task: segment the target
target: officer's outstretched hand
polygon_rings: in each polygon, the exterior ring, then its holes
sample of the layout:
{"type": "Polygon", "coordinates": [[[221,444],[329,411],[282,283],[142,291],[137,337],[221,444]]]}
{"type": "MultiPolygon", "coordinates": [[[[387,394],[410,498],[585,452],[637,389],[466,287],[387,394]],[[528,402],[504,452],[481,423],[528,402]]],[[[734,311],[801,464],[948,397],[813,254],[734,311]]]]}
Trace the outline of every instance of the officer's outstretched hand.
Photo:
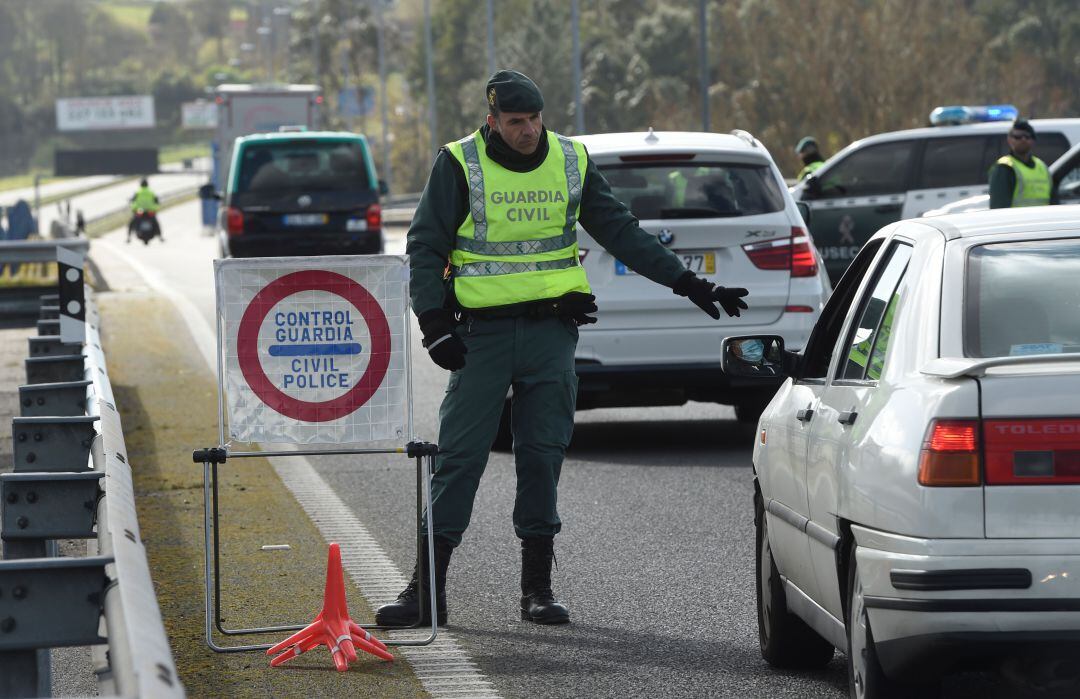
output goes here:
{"type": "Polygon", "coordinates": [[[588,314],[597,312],[598,308],[596,304],[594,295],[581,292],[569,292],[556,300],[556,306],[558,315],[563,318],[571,319],[579,326],[597,322],[597,318],[588,314]]]}
{"type": "Polygon", "coordinates": [[[727,314],[732,317],[740,317],[740,309],[747,309],[749,305],[742,299],[750,293],[744,288],[728,288],[721,286],[717,286],[687,270],[677,281],[673,288],[673,292],[678,295],[687,297],[701,309],[715,319],[720,319],[720,313],[716,305],[717,301],[727,314]]]}
{"type": "Polygon", "coordinates": [[[453,315],[448,309],[431,309],[422,313],[418,317],[419,324],[424,338],[422,343],[435,363],[443,369],[455,371],[465,367],[465,356],[467,349],[464,343],[454,331],[454,322],[453,315]]]}

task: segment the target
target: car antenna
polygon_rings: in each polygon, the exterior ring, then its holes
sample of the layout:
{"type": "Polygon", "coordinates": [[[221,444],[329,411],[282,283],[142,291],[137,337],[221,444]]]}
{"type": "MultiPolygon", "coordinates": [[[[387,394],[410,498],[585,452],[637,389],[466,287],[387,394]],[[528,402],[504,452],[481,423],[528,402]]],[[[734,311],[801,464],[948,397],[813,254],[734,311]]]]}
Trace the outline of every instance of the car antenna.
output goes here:
{"type": "Polygon", "coordinates": [[[648,132],[645,138],[646,143],[653,144],[658,142],[659,140],[658,136],[654,133],[654,129],[650,126],[648,129],[648,132]]]}

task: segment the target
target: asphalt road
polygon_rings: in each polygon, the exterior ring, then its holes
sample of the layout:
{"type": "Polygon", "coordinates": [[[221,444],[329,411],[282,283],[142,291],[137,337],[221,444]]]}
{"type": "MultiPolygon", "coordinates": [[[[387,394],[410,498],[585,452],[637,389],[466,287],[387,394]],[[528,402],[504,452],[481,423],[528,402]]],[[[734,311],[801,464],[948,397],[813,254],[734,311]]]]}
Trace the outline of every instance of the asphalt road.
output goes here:
{"type": "MultiPolygon", "coordinates": [[[[578,413],[574,439],[563,469],[559,506],[565,529],[557,539],[556,594],[572,610],[570,626],[541,628],[518,620],[519,552],[511,521],[515,480],[512,454],[493,453],[477,496],[472,524],[450,565],[448,592],[451,630],[503,697],[845,697],[848,691],[844,659],[839,653],[822,672],[796,674],[774,671],[759,658],[754,597],[750,451],[755,428],[737,423],[728,407],[693,403],[678,408],[587,411],[578,413]]],[[[406,575],[413,565],[413,466],[402,456],[356,458],[324,457],[311,461],[406,575]]],[[[94,256],[121,252],[189,302],[189,309],[214,324],[211,259],[217,244],[199,230],[197,201],[163,213],[167,242],[126,246],[117,232],[94,246],[94,256]]],[[[437,439],[437,409],[448,376],[429,361],[417,341],[413,350],[416,432],[422,438],[437,439]]],[[[978,675],[949,681],[946,697],[1014,696],[978,675]]],[[[388,252],[403,252],[402,228],[389,237],[388,252]]]]}

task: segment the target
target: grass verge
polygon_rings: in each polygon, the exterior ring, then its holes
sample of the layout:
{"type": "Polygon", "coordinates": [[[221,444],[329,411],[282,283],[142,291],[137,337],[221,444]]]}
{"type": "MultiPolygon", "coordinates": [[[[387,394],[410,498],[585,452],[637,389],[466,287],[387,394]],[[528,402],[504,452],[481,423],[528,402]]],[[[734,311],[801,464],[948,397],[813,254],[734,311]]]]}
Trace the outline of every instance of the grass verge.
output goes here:
{"type": "MultiPolygon", "coordinates": [[[[140,531],[146,546],[159,603],[181,679],[190,697],[418,697],[426,695],[405,662],[387,663],[363,654],[345,674],[334,671],[328,652],[321,648],[273,670],[262,652],[214,654],[203,641],[202,467],[191,463],[191,450],[216,442],[216,381],[186,337],[182,319],[170,303],[149,292],[133,291],[99,294],[104,346],[133,474],[140,531]]],[[[309,622],[321,608],[327,546],[315,526],[285,488],[266,459],[234,459],[220,466],[223,614],[227,628],[309,622]],[[290,544],[290,551],[262,551],[265,544],[290,544]]],[[[353,618],[370,619],[372,613],[347,577],[347,593],[353,618]]],[[[281,633],[269,636],[217,639],[224,644],[279,641],[288,634],[281,633]]]]}

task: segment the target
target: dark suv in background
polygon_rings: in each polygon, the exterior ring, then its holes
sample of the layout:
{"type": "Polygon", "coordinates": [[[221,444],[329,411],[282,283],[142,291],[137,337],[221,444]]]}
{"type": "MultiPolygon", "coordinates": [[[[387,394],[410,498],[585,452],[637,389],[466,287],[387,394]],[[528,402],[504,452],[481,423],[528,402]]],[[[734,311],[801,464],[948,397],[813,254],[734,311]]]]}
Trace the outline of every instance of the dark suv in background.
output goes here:
{"type": "Polygon", "coordinates": [[[382,219],[379,198],[386,186],[377,179],[366,139],[362,135],[340,132],[284,132],[249,136],[236,139],[219,221],[218,234],[222,257],[289,256],[339,254],[377,254],[383,251],[382,219]]]}

